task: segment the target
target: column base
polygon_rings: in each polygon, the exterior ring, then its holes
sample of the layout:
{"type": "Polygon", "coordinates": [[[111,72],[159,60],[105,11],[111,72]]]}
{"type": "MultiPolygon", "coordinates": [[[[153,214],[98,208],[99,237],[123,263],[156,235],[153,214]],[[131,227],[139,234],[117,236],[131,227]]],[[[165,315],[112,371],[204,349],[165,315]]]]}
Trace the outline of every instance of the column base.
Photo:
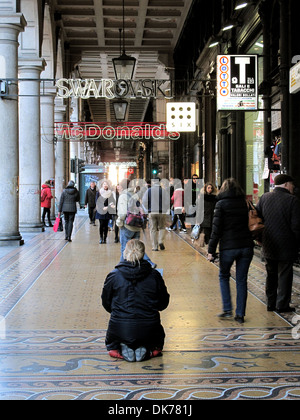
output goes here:
{"type": "Polygon", "coordinates": [[[0,247],[5,247],[3,246],[12,247],[16,247],[24,245],[24,240],[23,240],[21,235],[0,235],[0,247]]]}
{"type": "Polygon", "coordinates": [[[19,228],[21,232],[31,233],[40,232],[44,232],[45,230],[44,226],[41,222],[41,224],[34,225],[28,224],[21,224],[20,223],[19,228]]]}

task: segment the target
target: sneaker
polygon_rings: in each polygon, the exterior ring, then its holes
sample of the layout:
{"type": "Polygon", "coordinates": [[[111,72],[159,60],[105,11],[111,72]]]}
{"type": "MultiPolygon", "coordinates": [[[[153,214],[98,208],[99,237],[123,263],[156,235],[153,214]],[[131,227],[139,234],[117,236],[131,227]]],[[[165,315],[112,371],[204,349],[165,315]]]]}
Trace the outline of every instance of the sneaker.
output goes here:
{"type": "Polygon", "coordinates": [[[165,229],[169,232],[172,232],[174,230],[169,227],[165,229]]]}
{"type": "Polygon", "coordinates": [[[120,350],[111,350],[108,352],[110,356],[116,358],[120,359],[124,359],[124,358],[119,351],[120,350]]]}
{"type": "Polygon", "coordinates": [[[158,248],[152,248],[152,251],[158,251],[158,248]]]}
{"type": "Polygon", "coordinates": [[[232,316],[232,311],[226,311],[218,315],[219,318],[224,319],[231,318],[232,316]]]}
{"type": "Polygon", "coordinates": [[[121,343],[121,352],[124,359],[129,362],[134,362],[136,359],[134,350],[129,347],[125,344],[121,343]]]}
{"type": "Polygon", "coordinates": [[[141,362],[142,361],[146,358],[147,354],[147,349],[144,347],[140,347],[135,350],[135,357],[137,362],[141,362]]]}
{"type": "Polygon", "coordinates": [[[183,229],[181,230],[183,233],[187,233],[187,229],[183,229]]]}
{"type": "Polygon", "coordinates": [[[241,324],[244,323],[244,317],[242,316],[236,315],[234,318],[234,320],[241,324]]]}
{"type": "Polygon", "coordinates": [[[150,354],[150,358],[157,357],[163,356],[162,355],[162,350],[160,349],[155,349],[151,351],[150,354]]]}
{"type": "Polygon", "coordinates": [[[165,248],[164,244],[160,243],[162,244],[159,244],[160,250],[165,250],[165,248]]]}

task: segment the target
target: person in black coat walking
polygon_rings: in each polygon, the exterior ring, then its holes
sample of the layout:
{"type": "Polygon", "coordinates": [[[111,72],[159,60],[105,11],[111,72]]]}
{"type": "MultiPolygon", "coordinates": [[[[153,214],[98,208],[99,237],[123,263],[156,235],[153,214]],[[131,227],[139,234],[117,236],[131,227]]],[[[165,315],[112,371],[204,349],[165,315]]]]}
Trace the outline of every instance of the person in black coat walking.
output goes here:
{"type": "Polygon", "coordinates": [[[85,207],[89,206],[88,207],[89,216],[90,220],[90,224],[97,225],[95,224],[96,206],[96,196],[97,190],[95,182],[91,182],[89,187],[86,192],[85,199],[85,207]]]}
{"type": "Polygon", "coordinates": [[[266,282],[267,307],[269,311],[288,312],[296,310],[290,306],[293,278],[293,264],[298,255],[300,242],[300,206],[298,198],[293,195],[294,187],[294,183],[293,178],[286,174],[282,174],[275,177],[275,191],[263,194],[256,207],[259,213],[263,218],[265,227],[262,238],[263,251],[266,262],[267,277],[266,282]]]}
{"type": "Polygon", "coordinates": [[[222,319],[232,317],[232,307],[230,289],[230,270],[235,260],[236,264],[236,284],[237,292],[235,321],[243,324],[245,315],[247,296],[247,282],[248,272],[253,256],[253,250],[254,244],[248,226],[248,208],[244,192],[234,178],[230,178],[224,181],[217,197],[212,228],[212,232],[208,248],[208,260],[213,261],[218,243],[220,255],[219,277],[223,306],[223,312],[219,315],[222,319]]]}
{"type": "Polygon", "coordinates": [[[65,223],[65,239],[71,242],[71,238],[75,216],[77,212],[77,203],[80,199],[80,194],[75,185],[74,181],[70,180],[66,188],[63,192],[61,196],[59,205],[58,210],[58,217],[60,217],[62,211],[64,213],[65,223]]]}
{"type": "Polygon", "coordinates": [[[148,357],[161,355],[164,343],[165,333],[160,321],[159,311],[166,309],[169,303],[169,295],[163,279],[159,272],[151,267],[150,263],[143,259],[145,251],[144,243],[136,239],[132,239],[127,244],[124,253],[124,258],[106,278],[101,296],[103,308],[111,314],[106,337],[106,346],[111,357],[123,358],[128,361],[141,361],[148,357]]]}
{"type": "Polygon", "coordinates": [[[103,181],[100,191],[96,193],[96,209],[97,209],[95,218],[99,220],[100,225],[99,226],[100,241],[98,242],[101,244],[106,244],[107,237],[108,233],[108,228],[109,220],[111,220],[116,212],[116,202],[112,192],[107,181],[103,181]]]}

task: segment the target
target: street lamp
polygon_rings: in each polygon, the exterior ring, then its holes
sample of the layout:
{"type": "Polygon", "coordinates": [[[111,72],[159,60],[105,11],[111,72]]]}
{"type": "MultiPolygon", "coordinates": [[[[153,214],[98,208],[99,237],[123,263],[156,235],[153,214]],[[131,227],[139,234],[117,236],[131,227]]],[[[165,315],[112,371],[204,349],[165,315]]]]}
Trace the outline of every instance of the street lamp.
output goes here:
{"type": "MultiPolygon", "coordinates": [[[[116,79],[119,80],[132,80],[134,72],[136,61],[137,60],[133,57],[126,55],[125,50],[125,9],[124,0],[123,1],[123,53],[117,58],[113,58],[112,60],[116,79]]],[[[121,29],[120,31],[120,51],[121,49],[121,29]]]]}
{"type": "Polygon", "coordinates": [[[114,101],[113,103],[113,107],[116,121],[124,121],[126,117],[127,108],[128,106],[128,102],[123,100],[119,100],[121,101],[114,101]]]}

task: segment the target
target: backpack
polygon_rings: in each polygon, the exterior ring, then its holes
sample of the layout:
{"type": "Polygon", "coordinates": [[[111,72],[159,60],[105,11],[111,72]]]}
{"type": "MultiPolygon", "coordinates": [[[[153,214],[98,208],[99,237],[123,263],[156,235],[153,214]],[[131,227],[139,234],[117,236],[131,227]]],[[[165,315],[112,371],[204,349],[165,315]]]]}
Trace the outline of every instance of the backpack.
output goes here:
{"type": "Polygon", "coordinates": [[[146,216],[143,211],[140,201],[137,199],[137,195],[133,194],[135,195],[131,196],[128,202],[128,206],[127,215],[125,221],[126,225],[138,228],[144,228],[146,221],[146,216]]]}

